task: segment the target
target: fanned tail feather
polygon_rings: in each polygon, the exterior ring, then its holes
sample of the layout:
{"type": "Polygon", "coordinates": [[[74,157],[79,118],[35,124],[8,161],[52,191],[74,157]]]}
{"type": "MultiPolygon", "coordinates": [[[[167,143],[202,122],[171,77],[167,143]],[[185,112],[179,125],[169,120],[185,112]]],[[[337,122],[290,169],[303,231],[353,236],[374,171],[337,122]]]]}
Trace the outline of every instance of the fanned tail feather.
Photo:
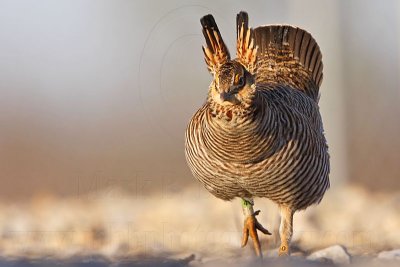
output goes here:
{"type": "Polygon", "coordinates": [[[255,42],[258,48],[257,57],[257,62],[256,83],[277,83],[290,86],[303,91],[312,98],[318,101],[319,91],[323,76],[322,54],[317,43],[309,33],[299,28],[287,25],[270,25],[258,27],[254,29],[254,34],[255,42]]]}

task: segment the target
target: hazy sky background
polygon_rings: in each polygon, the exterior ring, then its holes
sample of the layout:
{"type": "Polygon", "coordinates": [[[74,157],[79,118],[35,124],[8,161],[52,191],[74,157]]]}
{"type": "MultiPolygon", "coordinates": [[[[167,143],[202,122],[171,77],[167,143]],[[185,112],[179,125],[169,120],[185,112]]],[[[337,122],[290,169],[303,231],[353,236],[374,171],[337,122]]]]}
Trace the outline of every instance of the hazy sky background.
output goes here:
{"type": "Polygon", "coordinates": [[[204,42],[199,21],[201,16],[212,13],[215,17],[225,40],[234,55],[236,13],[242,10],[248,11],[251,25],[286,23],[296,25],[310,31],[319,44],[323,53],[324,73],[320,103],[332,159],[332,186],[350,179],[377,189],[399,189],[400,131],[400,1],[378,1],[152,1],[92,0],[80,1],[58,0],[24,1],[0,0],[0,193],[3,198],[19,198],[47,192],[71,195],[100,189],[109,186],[119,186],[133,191],[162,190],[177,190],[195,182],[186,166],[183,152],[185,127],[190,117],[204,101],[211,78],[205,67],[201,47],[204,42]]]}

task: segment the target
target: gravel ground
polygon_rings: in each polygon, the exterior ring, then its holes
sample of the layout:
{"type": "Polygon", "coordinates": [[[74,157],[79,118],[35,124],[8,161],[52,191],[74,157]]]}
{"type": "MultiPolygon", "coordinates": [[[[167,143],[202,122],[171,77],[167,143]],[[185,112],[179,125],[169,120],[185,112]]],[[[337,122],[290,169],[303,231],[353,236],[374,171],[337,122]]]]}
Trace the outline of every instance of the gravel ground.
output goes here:
{"type": "Polygon", "coordinates": [[[132,195],[117,189],[109,189],[98,193],[65,198],[42,195],[28,202],[0,204],[0,266],[194,266],[267,266],[317,266],[321,265],[354,266],[400,266],[400,251],[393,251],[400,248],[400,192],[391,194],[373,193],[356,186],[344,186],[329,190],[321,204],[310,208],[295,215],[292,255],[291,259],[282,259],[277,257],[278,236],[277,231],[279,223],[278,211],[274,204],[265,199],[256,199],[256,209],[262,210],[259,219],[264,226],[273,232],[273,236],[261,236],[264,261],[254,260],[252,246],[240,249],[241,228],[243,220],[239,201],[227,202],[216,199],[199,187],[186,189],[182,191],[147,195],[132,195]]]}

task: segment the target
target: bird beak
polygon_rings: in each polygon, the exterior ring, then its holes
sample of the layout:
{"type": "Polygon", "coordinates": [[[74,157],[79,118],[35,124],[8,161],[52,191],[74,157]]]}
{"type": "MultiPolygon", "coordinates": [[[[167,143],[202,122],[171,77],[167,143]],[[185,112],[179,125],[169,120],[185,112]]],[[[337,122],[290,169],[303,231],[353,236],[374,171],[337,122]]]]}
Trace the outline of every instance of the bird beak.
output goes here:
{"type": "Polygon", "coordinates": [[[228,102],[235,105],[239,103],[239,101],[235,98],[233,94],[228,92],[223,92],[219,94],[220,98],[220,99],[223,104],[225,102],[227,105],[227,101],[228,102]]]}
{"type": "Polygon", "coordinates": [[[221,94],[220,92],[220,98],[222,102],[227,101],[229,101],[231,97],[231,96],[230,94],[226,92],[222,92],[221,94]]]}

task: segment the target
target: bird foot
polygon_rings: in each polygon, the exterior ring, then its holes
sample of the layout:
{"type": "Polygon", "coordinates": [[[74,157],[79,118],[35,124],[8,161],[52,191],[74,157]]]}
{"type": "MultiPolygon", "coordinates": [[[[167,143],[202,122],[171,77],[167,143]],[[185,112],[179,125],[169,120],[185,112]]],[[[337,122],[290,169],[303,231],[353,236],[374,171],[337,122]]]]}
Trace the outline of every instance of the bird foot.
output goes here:
{"type": "Polygon", "coordinates": [[[261,247],[257,231],[258,230],[267,235],[271,235],[272,234],[257,221],[256,217],[260,212],[260,210],[258,210],[246,218],[245,218],[244,222],[243,233],[242,242],[241,246],[243,247],[247,245],[249,234],[251,238],[252,238],[256,254],[258,257],[262,257],[261,247]]]}

